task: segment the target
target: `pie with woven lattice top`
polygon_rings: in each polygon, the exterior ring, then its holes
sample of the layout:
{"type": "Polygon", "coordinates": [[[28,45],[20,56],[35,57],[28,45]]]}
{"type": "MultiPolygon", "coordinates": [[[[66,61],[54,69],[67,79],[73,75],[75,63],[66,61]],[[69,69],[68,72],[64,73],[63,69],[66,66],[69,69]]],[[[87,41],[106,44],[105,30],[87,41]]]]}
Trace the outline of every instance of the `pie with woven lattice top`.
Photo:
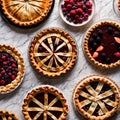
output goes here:
{"type": "Polygon", "coordinates": [[[94,64],[96,66],[100,68],[103,68],[108,69],[116,67],[120,65],[120,24],[118,23],[117,22],[104,20],[105,21],[99,21],[101,22],[97,23],[90,28],[86,34],[84,41],[84,48],[85,54],[90,62],[94,64]]]}
{"type": "Polygon", "coordinates": [[[26,120],[65,120],[67,116],[68,110],[68,106],[66,102],[66,100],[61,92],[57,89],[51,86],[41,86],[37,88],[32,90],[30,93],[29,92],[27,96],[24,100],[24,103],[22,107],[23,108],[22,112],[23,111],[24,116],[26,120]]]}
{"type": "Polygon", "coordinates": [[[20,26],[25,27],[31,26],[41,22],[42,21],[46,18],[49,13],[51,9],[53,4],[53,0],[0,0],[1,4],[1,7],[3,15],[5,15],[6,18],[13,23],[20,26]]]}
{"type": "Polygon", "coordinates": [[[21,83],[24,73],[24,63],[23,59],[21,55],[15,48],[8,45],[0,45],[0,93],[4,93],[9,92],[13,90],[21,83]]]}
{"type": "Polygon", "coordinates": [[[35,37],[31,44],[29,54],[30,52],[30,58],[33,65],[38,71],[43,73],[44,75],[53,76],[58,76],[63,73],[67,73],[65,72],[70,69],[74,64],[76,59],[77,53],[76,47],[75,43],[73,39],[68,33],[61,29],[54,28],[50,28],[43,31],[36,36],[35,37]]]}
{"type": "Polygon", "coordinates": [[[93,75],[86,77],[81,80],[77,85],[74,90],[73,95],[73,103],[78,112],[82,114],[85,117],[91,120],[103,120],[113,115],[117,110],[119,102],[119,89],[117,85],[110,79],[104,76],[96,75],[93,75]]]}
{"type": "Polygon", "coordinates": [[[19,120],[17,116],[13,113],[8,111],[2,110],[0,110],[0,120],[19,120]]]}

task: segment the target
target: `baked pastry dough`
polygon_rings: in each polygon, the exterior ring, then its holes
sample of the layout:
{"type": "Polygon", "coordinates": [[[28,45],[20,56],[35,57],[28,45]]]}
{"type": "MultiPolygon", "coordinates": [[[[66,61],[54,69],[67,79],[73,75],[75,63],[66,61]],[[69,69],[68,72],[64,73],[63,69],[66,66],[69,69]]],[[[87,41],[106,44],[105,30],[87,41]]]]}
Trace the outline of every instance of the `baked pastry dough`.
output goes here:
{"type": "Polygon", "coordinates": [[[104,76],[98,75],[92,75],[87,77],[86,77],[81,80],[75,87],[73,94],[73,103],[76,109],[85,117],[91,120],[104,120],[109,117],[113,115],[117,110],[119,102],[119,89],[118,87],[111,79],[104,76]]]}
{"type": "Polygon", "coordinates": [[[22,107],[24,109],[22,110],[25,118],[25,120],[65,120],[67,116],[68,110],[68,106],[66,102],[66,100],[61,92],[57,89],[51,86],[41,86],[37,88],[32,90],[32,91],[28,93],[27,97],[24,99],[24,103],[22,107]]]}
{"type": "Polygon", "coordinates": [[[7,93],[15,89],[21,82],[23,78],[24,72],[24,63],[23,59],[21,55],[15,48],[8,45],[0,45],[0,93],[7,93]]]}
{"type": "Polygon", "coordinates": [[[68,33],[61,29],[55,28],[50,28],[45,30],[44,30],[38,34],[38,35],[34,37],[34,39],[31,44],[29,54],[30,52],[30,59],[33,65],[38,71],[43,73],[44,75],[53,76],[58,76],[63,73],[66,73],[74,64],[76,59],[77,53],[76,47],[75,43],[73,39],[68,33]]]}
{"type": "Polygon", "coordinates": [[[1,4],[2,13],[6,16],[5,17],[13,23],[20,26],[24,27],[28,27],[36,24],[44,20],[49,13],[49,12],[51,9],[53,2],[53,0],[0,0],[1,4]]]}
{"type": "Polygon", "coordinates": [[[2,110],[0,110],[0,120],[19,120],[17,116],[13,113],[8,111],[2,110]]]}

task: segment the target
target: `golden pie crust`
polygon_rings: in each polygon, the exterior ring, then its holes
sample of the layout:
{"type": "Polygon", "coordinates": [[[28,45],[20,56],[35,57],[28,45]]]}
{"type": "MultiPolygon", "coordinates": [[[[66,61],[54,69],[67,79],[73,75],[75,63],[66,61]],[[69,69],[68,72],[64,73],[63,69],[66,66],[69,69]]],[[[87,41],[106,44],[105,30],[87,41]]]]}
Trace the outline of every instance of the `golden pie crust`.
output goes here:
{"type": "Polygon", "coordinates": [[[0,111],[0,116],[2,119],[3,120],[19,120],[17,116],[13,113],[9,111],[1,110],[0,111]]]}
{"type": "Polygon", "coordinates": [[[32,63],[32,64],[37,70],[45,75],[52,76],[52,77],[61,75],[62,73],[66,73],[74,65],[77,55],[76,45],[73,39],[68,33],[61,29],[57,28],[49,28],[44,30],[34,37],[34,39],[31,44],[29,53],[30,55],[30,59],[32,63]],[[46,50],[47,52],[38,51],[39,46],[40,46],[46,50]],[[60,57],[66,57],[66,60],[64,60],[60,57]],[[52,37],[55,37],[55,40],[52,39],[52,37]],[[68,50],[64,52],[63,49],[64,49],[68,50]],[[55,66],[53,66],[53,64],[55,61],[55,66]],[[39,58],[41,57],[44,57],[44,59],[39,58]],[[46,40],[49,43],[45,43],[46,40]],[[44,63],[47,62],[48,62],[48,64],[44,63]],[[62,43],[59,42],[62,41],[62,43]],[[58,47],[55,47],[56,46],[58,47]],[[67,48],[64,48],[65,47],[67,48]]]}
{"type": "Polygon", "coordinates": [[[31,120],[31,119],[37,120],[42,119],[46,120],[50,119],[57,120],[66,120],[66,119],[68,112],[68,106],[66,100],[61,92],[56,88],[51,86],[45,85],[32,90],[32,91],[28,93],[27,97],[24,99],[24,103],[22,107],[22,111],[24,115],[25,119],[26,120],[31,120]],[[30,102],[32,102],[38,105],[37,107],[32,107],[30,106],[30,102]],[[30,111],[35,112],[35,114],[32,119],[31,117],[29,112],[32,112],[30,111]],[[42,93],[42,97],[40,97],[41,100],[43,96],[43,100],[41,101],[35,96],[39,95],[37,96],[41,95],[42,93]],[[62,106],[57,106],[56,104],[58,101],[61,102],[62,106]],[[61,114],[60,113],[59,117],[54,114],[56,112],[60,112],[61,114]],[[54,94],[54,98],[49,101],[49,100],[52,94],[53,96],[54,94]],[[47,117],[49,116],[50,118],[47,117]],[[43,118],[40,118],[41,117],[43,118]]]}
{"type": "Polygon", "coordinates": [[[53,0],[0,0],[1,4],[2,13],[6,16],[5,17],[15,24],[23,27],[31,26],[36,24],[44,20],[49,13],[49,12],[51,9],[52,3],[53,5],[53,0]]]}
{"type": "Polygon", "coordinates": [[[119,89],[117,85],[109,78],[105,76],[95,74],[95,75],[88,76],[79,81],[77,85],[75,87],[72,98],[73,104],[76,110],[82,115],[86,118],[92,120],[105,120],[105,119],[110,117],[117,111],[119,103],[119,89]],[[103,85],[108,85],[109,87],[110,88],[103,91],[102,88],[106,86],[103,85]],[[98,114],[96,117],[94,114],[95,111],[98,106],[99,106],[98,110],[98,114]],[[113,102],[109,96],[113,95],[116,97],[113,100],[113,102]],[[93,86],[95,87],[91,86],[91,85],[92,82],[99,82],[93,86]],[[112,106],[112,109],[110,111],[107,106],[107,105],[112,106]],[[80,97],[80,96],[84,97],[84,100],[79,101],[80,97]],[[84,109],[84,107],[88,105],[89,104],[91,105],[87,108],[86,108],[87,110],[84,109]],[[83,90],[86,89],[87,91],[87,92],[83,90]]]}
{"type": "Polygon", "coordinates": [[[14,58],[17,62],[18,66],[18,70],[17,77],[10,83],[4,86],[0,86],[0,93],[8,93],[14,90],[22,81],[24,73],[24,61],[21,55],[15,48],[8,45],[0,44],[0,52],[4,52],[9,53],[13,58],[14,56],[14,58]]]}
{"type": "Polygon", "coordinates": [[[119,29],[120,29],[120,27],[119,23],[113,21],[109,21],[105,20],[106,21],[102,21],[98,23],[97,23],[90,28],[87,32],[84,39],[84,52],[89,61],[94,65],[100,68],[107,69],[113,68],[119,66],[120,64],[120,60],[119,60],[114,63],[108,64],[104,64],[97,61],[93,58],[89,51],[88,44],[89,39],[93,31],[97,28],[103,25],[110,25],[115,27],[119,29]]]}

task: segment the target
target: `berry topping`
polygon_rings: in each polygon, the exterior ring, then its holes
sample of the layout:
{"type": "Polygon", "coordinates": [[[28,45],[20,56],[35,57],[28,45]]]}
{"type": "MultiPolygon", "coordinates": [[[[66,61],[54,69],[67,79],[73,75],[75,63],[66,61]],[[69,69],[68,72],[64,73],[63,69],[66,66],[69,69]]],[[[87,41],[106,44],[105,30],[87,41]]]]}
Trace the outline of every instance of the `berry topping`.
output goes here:
{"type": "Polygon", "coordinates": [[[94,52],[92,57],[95,58],[96,58],[100,55],[99,54],[98,52],[94,52]]]}
{"type": "Polygon", "coordinates": [[[120,52],[116,52],[114,55],[119,58],[120,58],[120,52]]]}
{"type": "Polygon", "coordinates": [[[98,52],[102,51],[104,48],[101,44],[96,50],[98,52]]]}
{"type": "Polygon", "coordinates": [[[17,62],[9,53],[5,52],[0,52],[0,61],[1,59],[0,66],[0,87],[2,85],[6,85],[12,82],[17,76],[18,70],[18,66],[17,62]]]}
{"type": "Polygon", "coordinates": [[[67,20],[70,22],[77,24],[83,23],[84,21],[88,20],[88,19],[92,12],[92,6],[93,6],[91,1],[89,0],[79,0],[81,1],[77,0],[64,0],[64,2],[61,6],[62,11],[64,16],[66,19],[67,20]],[[76,16],[78,17],[75,17],[76,16]]]}
{"type": "Polygon", "coordinates": [[[119,44],[120,44],[120,38],[118,37],[114,37],[115,41],[119,44]]]}

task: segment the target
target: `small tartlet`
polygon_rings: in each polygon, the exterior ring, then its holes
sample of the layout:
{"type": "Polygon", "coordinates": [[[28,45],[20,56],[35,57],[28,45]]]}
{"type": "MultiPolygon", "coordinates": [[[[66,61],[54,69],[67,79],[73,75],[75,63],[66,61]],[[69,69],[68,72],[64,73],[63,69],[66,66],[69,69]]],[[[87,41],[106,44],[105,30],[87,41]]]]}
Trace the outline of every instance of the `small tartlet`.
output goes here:
{"type": "Polygon", "coordinates": [[[63,73],[65,73],[72,68],[75,63],[77,56],[77,50],[75,42],[73,38],[65,31],[59,28],[49,28],[42,31],[37,35],[36,35],[31,43],[29,52],[30,56],[30,60],[32,64],[36,69],[37,70],[44,75],[50,76],[52,77],[59,76],[63,73]]]}
{"type": "Polygon", "coordinates": [[[52,9],[54,2],[54,0],[50,0],[44,1],[45,0],[38,1],[34,0],[28,1],[30,0],[20,0],[22,1],[14,0],[15,1],[9,0],[10,1],[6,0],[0,0],[1,4],[1,10],[4,17],[9,21],[15,25],[19,26],[20,27],[31,27],[36,25],[44,20],[50,13],[52,9]]]}
{"type": "Polygon", "coordinates": [[[85,55],[92,64],[101,69],[101,68],[106,69],[110,69],[116,67],[120,65],[120,24],[114,21],[107,20],[103,20],[99,22],[90,27],[88,31],[86,33],[84,39],[83,48],[85,55]],[[96,38],[94,37],[95,35],[96,37],[96,38]],[[106,42],[109,41],[111,42],[106,42]],[[93,45],[93,49],[92,47],[93,45]]]}
{"type": "Polygon", "coordinates": [[[19,120],[17,116],[13,113],[9,111],[4,110],[0,110],[0,120],[19,120]]]}
{"type": "Polygon", "coordinates": [[[54,87],[49,85],[43,85],[39,86],[35,88],[30,92],[28,93],[26,99],[25,97],[24,102],[22,107],[22,111],[25,118],[25,120],[32,120],[30,119],[40,120],[44,119],[47,120],[51,119],[60,120],[66,120],[68,112],[68,105],[66,100],[61,91],[54,87]]]}
{"type": "Polygon", "coordinates": [[[0,92],[1,94],[8,93],[12,91],[19,86],[22,81],[24,74],[24,61],[21,55],[16,49],[16,48],[13,47],[9,45],[1,44],[0,45],[0,59],[1,57],[0,62],[0,92]]]}
{"type": "Polygon", "coordinates": [[[86,118],[92,120],[104,120],[112,116],[118,110],[119,102],[119,88],[115,82],[109,78],[105,76],[96,74],[95,75],[91,75],[83,78],[83,79],[78,82],[73,91],[72,101],[73,103],[74,108],[78,111],[78,113],[82,115],[86,118]]]}

